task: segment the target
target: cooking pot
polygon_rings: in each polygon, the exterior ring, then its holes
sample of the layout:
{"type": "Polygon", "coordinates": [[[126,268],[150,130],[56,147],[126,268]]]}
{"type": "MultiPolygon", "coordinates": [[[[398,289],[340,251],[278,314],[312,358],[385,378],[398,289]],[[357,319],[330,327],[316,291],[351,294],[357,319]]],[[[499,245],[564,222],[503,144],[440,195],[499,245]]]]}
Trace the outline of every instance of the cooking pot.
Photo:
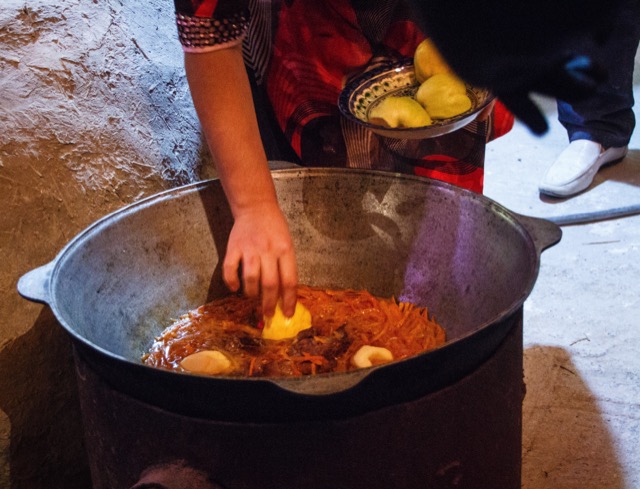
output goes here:
{"type": "Polygon", "coordinates": [[[343,418],[418,398],[456,382],[490,357],[507,335],[536,281],[541,251],[559,241],[561,229],[550,221],[515,214],[488,198],[445,183],[420,177],[365,170],[304,168],[272,171],[280,204],[289,221],[297,254],[300,282],[320,287],[366,289],[379,296],[392,296],[426,307],[447,332],[447,342],[439,348],[401,361],[351,372],[292,378],[265,378],[209,377],[156,369],[142,364],[141,357],[156,336],[179,315],[227,292],[220,269],[233,220],[219,180],[208,180],[159,193],[106,216],[79,234],[49,263],[22,276],[17,287],[25,298],[48,304],[64,329],[70,334],[77,354],[115,390],[173,413],[219,420],[269,422],[343,418]]]}

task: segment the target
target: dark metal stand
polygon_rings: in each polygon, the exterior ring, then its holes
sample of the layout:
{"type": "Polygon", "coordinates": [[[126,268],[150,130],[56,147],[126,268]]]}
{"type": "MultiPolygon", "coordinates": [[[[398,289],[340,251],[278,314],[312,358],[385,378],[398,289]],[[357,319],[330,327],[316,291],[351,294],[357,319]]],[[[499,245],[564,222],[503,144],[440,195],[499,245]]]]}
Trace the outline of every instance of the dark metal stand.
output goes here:
{"type": "Polygon", "coordinates": [[[452,385],[414,401],[393,406],[348,419],[293,423],[236,423],[188,417],[161,410],[116,391],[99,378],[80,356],[76,357],[82,409],[94,489],[118,489],[153,487],[204,489],[218,488],[231,489],[379,489],[400,488],[404,489],[483,488],[521,489],[522,402],[524,397],[522,331],[522,312],[513,317],[513,327],[496,352],[476,370],[452,385]]]}

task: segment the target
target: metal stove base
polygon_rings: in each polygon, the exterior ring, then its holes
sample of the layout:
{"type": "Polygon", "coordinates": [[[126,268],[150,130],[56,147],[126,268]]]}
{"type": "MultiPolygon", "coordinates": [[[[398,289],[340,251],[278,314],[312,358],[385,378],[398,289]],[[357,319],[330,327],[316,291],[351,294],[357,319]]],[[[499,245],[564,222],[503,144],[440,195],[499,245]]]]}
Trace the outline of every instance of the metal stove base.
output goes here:
{"type": "Polygon", "coordinates": [[[524,395],[522,333],[522,312],[514,316],[511,331],[495,353],[475,371],[450,386],[416,400],[348,419],[287,424],[238,423],[192,418],[161,410],[111,389],[78,355],[76,360],[86,441],[94,489],[142,489],[146,487],[173,489],[360,489],[412,489],[479,488],[521,489],[522,404],[524,395]]]}

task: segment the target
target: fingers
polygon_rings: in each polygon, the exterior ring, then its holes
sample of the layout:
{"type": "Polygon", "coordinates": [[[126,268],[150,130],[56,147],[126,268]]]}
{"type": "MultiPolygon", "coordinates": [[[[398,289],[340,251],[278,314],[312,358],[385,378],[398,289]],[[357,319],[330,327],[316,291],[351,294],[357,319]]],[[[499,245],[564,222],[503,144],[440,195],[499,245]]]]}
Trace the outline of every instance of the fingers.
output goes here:
{"type": "Polygon", "coordinates": [[[286,317],[293,317],[297,300],[297,287],[298,283],[296,258],[290,252],[279,259],[275,257],[263,257],[253,256],[242,259],[236,254],[228,253],[223,264],[223,278],[229,289],[234,292],[238,291],[240,287],[239,273],[240,263],[242,263],[242,281],[244,294],[250,297],[256,297],[262,293],[262,308],[265,315],[270,316],[274,314],[276,305],[281,295],[282,309],[286,317]]]}
{"type": "Polygon", "coordinates": [[[283,300],[281,306],[285,316],[290,317],[294,314],[297,298],[298,277],[294,246],[290,234],[287,221],[275,202],[274,205],[262,205],[256,209],[252,208],[237,213],[228,241],[226,254],[223,264],[223,279],[231,291],[238,291],[242,287],[244,294],[250,297],[261,297],[262,308],[265,315],[272,316],[279,299],[283,300]],[[238,272],[242,269],[240,278],[238,272]]]}
{"type": "Polygon", "coordinates": [[[296,291],[298,283],[297,264],[295,256],[291,253],[283,256],[279,261],[280,291],[282,299],[282,309],[285,316],[290,317],[294,315],[297,298],[297,291],[296,291]]]}
{"type": "Polygon", "coordinates": [[[226,255],[223,264],[223,278],[230,291],[237,292],[242,284],[244,294],[250,297],[255,297],[259,295],[261,282],[261,268],[262,264],[259,255],[253,254],[248,254],[242,255],[239,251],[229,250],[226,255]],[[241,284],[239,276],[241,263],[242,265],[242,282],[241,284]]]}
{"type": "Polygon", "coordinates": [[[238,271],[240,266],[241,258],[240,253],[229,250],[226,255],[223,264],[223,279],[228,288],[233,292],[237,292],[240,288],[241,283],[240,283],[238,271]]]}
{"type": "Polygon", "coordinates": [[[260,267],[246,267],[243,276],[243,281],[245,285],[245,292],[247,296],[255,297],[261,294],[262,298],[262,308],[265,315],[270,316],[274,314],[277,302],[281,298],[281,307],[286,318],[294,315],[297,298],[297,287],[298,283],[296,261],[292,253],[278,258],[271,256],[265,256],[260,262],[260,267]]]}
{"type": "MultiPolygon", "coordinates": [[[[262,298],[262,304],[263,314],[267,316],[273,316],[278,299],[279,293],[279,286],[278,263],[277,258],[268,255],[261,263],[261,276],[258,277],[258,282],[261,286],[262,298]]],[[[250,278],[245,275],[244,279],[245,283],[250,278]]],[[[259,294],[259,289],[258,291],[255,295],[259,294]]]]}
{"type": "Polygon", "coordinates": [[[260,257],[256,255],[247,255],[245,254],[242,260],[242,274],[243,290],[245,294],[250,297],[257,297],[260,292],[260,284],[262,263],[260,257]]]}

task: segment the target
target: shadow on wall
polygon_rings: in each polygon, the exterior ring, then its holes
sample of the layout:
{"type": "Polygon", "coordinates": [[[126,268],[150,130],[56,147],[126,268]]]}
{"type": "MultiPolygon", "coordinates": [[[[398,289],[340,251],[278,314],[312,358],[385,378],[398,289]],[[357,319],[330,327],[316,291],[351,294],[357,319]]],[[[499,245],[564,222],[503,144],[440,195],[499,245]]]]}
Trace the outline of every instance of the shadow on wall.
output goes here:
{"type": "Polygon", "coordinates": [[[10,489],[85,489],[91,486],[88,465],[85,452],[76,381],[70,340],[48,307],[43,307],[33,327],[25,334],[7,343],[0,353],[0,409],[8,415],[11,426],[11,434],[9,460],[10,468],[10,489]]]}
{"type": "Polygon", "coordinates": [[[522,489],[623,489],[627,487],[621,465],[617,459],[616,447],[604,421],[596,400],[572,363],[569,353],[562,348],[543,346],[533,346],[526,349],[524,355],[525,382],[527,389],[523,409],[523,460],[522,489]]]}

